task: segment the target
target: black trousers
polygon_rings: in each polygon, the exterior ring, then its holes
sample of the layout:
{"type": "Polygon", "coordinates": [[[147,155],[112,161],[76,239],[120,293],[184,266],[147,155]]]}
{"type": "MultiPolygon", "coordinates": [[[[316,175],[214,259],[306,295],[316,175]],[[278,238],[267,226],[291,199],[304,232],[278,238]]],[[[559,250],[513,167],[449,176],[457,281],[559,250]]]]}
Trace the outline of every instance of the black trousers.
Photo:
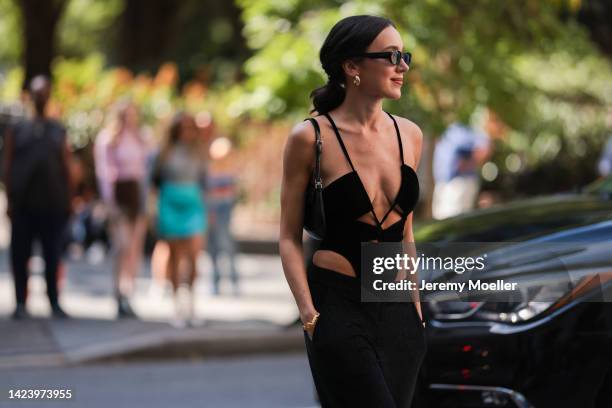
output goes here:
{"type": "Polygon", "coordinates": [[[10,252],[12,268],[14,279],[16,300],[17,304],[24,305],[26,300],[27,282],[29,274],[28,267],[28,261],[31,255],[33,241],[38,238],[41,244],[45,263],[45,275],[48,298],[52,306],[58,304],[57,271],[65,236],[65,228],[67,224],[67,217],[63,215],[24,213],[13,214],[11,221],[11,243],[10,252]]]}
{"type": "Polygon", "coordinates": [[[361,291],[358,279],[310,263],[308,267],[308,280],[315,307],[320,314],[311,339],[308,333],[304,330],[307,354],[314,381],[322,408],[333,407],[345,407],[406,408],[411,406],[415,392],[418,374],[427,350],[425,332],[413,302],[360,302],[361,291]]]}

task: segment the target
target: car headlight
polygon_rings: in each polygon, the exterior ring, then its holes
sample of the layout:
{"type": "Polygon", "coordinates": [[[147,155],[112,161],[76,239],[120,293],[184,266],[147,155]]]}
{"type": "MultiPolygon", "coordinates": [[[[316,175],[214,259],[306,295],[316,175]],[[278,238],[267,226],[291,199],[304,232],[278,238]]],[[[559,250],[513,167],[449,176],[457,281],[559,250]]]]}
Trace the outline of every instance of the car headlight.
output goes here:
{"type": "Polygon", "coordinates": [[[469,294],[469,298],[483,300],[446,300],[441,294],[429,293],[425,297],[433,318],[439,320],[452,320],[489,321],[509,323],[519,323],[527,321],[545,312],[573,291],[574,285],[568,280],[560,281],[557,276],[547,280],[535,279],[529,281],[517,282],[517,290],[507,291],[502,294],[491,295],[486,293],[473,291],[469,294]]]}

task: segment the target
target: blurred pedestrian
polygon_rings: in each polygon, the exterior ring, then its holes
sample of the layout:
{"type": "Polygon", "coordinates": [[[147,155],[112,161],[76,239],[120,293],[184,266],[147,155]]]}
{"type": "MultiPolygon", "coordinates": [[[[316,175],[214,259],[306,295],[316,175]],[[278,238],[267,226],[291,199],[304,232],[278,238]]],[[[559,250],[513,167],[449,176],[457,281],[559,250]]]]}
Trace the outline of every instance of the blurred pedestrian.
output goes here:
{"type": "Polygon", "coordinates": [[[150,265],[152,278],[149,290],[149,296],[158,298],[166,295],[168,289],[168,285],[171,285],[170,278],[168,272],[168,266],[170,253],[170,249],[168,243],[160,237],[157,238],[152,251],[150,265]]]}
{"type": "MultiPolygon", "coordinates": [[[[478,130],[466,124],[453,122],[442,135],[435,148],[433,162],[433,173],[435,182],[432,207],[433,218],[440,219],[457,215],[475,208],[476,202],[480,188],[480,168],[491,156],[492,151],[489,133],[478,130]]],[[[487,122],[492,123],[498,119],[490,109],[487,113],[487,122]]]]}
{"type": "Polygon", "coordinates": [[[96,162],[96,172],[102,196],[110,209],[112,243],[115,253],[114,278],[118,317],[136,317],[129,300],[133,295],[135,288],[135,279],[140,269],[143,252],[147,224],[146,217],[147,162],[150,151],[149,143],[140,124],[140,115],[138,107],[130,101],[122,101],[117,106],[112,122],[101,131],[97,138],[94,149],[96,162]]]}
{"type": "MultiPolygon", "coordinates": [[[[598,162],[598,171],[601,177],[607,177],[612,175],[612,133],[609,133],[608,139],[605,145],[602,150],[600,158],[598,162]]],[[[612,131],[612,108],[609,108],[607,113],[606,120],[606,124],[608,129],[608,133],[612,131]]]]}
{"type": "Polygon", "coordinates": [[[53,316],[63,318],[69,317],[60,306],[57,281],[58,266],[70,216],[73,185],[71,180],[70,161],[71,156],[64,126],[56,120],[49,118],[46,114],[46,108],[51,92],[51,82],[46,76],[38,75],[31,80],[29,89],[34,108],[33,118],[21,120],[13,127],[7,130],[4,149],[4,183],[7,191],[8,205],[7,212],[12,224],[10,254],[15,287],[16,307],[12,317],[16,319],[27,318],[26,299],[28,275],[28,264],[32,251],[33,240],[37,239],[41,243],[45,265],[46,288],[53,316]]]}
{"type": "Polygon", "coordinates": [[[222,254],[227,256],[229,267],[229,276],[232,283],[234,296],[239,296],[239,278],[235,263],[236,251],[236,244],[230,229],[232,212],[237,200],[237,183],[236,176],[229,171],[222,168],[219,164],[229,153],[231,149],[231,141],[225,137],[217,137],[210,145],[211,168],[209,173],[206,194],[207,203],[210,214],[210,226],[208,230],[208,243],[207,248],[211,259],[213,271],[213,294],[218,295],[220,291],[220,282],[222,274],[219,261],[222,254]]]}
{"type": "Polygon", "coordinates": [[[184,112],[179,112],[174,117],[167,135],[166,141],[158,157],[154,179],[159,189],[157,230],[160,238],[168,243],[169,249],[168,275],[172,283],[176,315],[173,323],[180,327],[194,323],[195,311],[194,282],[197,276],[197,261],[203,242],[203,235],[208,225],[206,206],[201,188],[203,180],[206,176],[206,153],[193,116],[184,112]],[[184,279],[182,266],[186,262],[188,278],[184,279]]]}
{"type": "MultiPolygon", "coordinates": [[[[155,242],[152,250],[150,263],[151,277],[151,282],[149,288],[149,297],[158,298],[164,297],[169,289],[171,290],[171,284],[168,272],[168,267],[170,250],[167,242],[160,237],[154,224],[151,229],[154,231],[155,242]]],[[[159,176],[156,172],[156,166],[161,150],[160,144],[156,143],[149,160],[149,182],[154,184],[160,182],[155,178],[159,176]]]]}

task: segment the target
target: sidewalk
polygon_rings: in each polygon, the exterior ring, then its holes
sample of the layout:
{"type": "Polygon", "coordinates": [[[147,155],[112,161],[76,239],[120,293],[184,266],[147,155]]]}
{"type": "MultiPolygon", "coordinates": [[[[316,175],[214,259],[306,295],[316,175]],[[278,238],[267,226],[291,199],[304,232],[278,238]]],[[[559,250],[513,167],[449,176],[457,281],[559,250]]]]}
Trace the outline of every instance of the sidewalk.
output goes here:
{"type": "Polygon", "coordinates": [[[263,353],[299,351],[304,349],[302,329],[297,327],[286,328],[266,322],[247,321],[238,323],[216,322],[207,322],[202,328],[176,329],[166,323],[131,320],[116,321],[97,319],[84,319],[58,320],[37,318],[26,321],[15,322],[4,318],[0,320],[0,330],[3,334],[0,343],[0,370],[21,367],[34,367],[79,364],[113,360],[188,358],[255,353],[263,353]]]}
{"type": "Polygon", "coordinates": [[[195,328],[177,329],[170,324],[174,309],[171,293],[152,292],[150,274],[147,259],[137,282],[133,306],[140,319],[115,320],[116,306],[112,294],[112,270],[110,260],[104,259],[100,264],[92,264],[84,259],[67,262],[67,272],[61,292],[61,304],[74,319],[56,320],[49,318],[49,307],[39,258],[34,259],[29,286],[28,310],[35,318],[24,321],[12,321],[9,317],[14,307],[13,287],[6,250],[0,253],[0,362],[0,369],[15,367],[78,364],[104,360],[142,358],[169,358],[264,352],[299,351],[304,349],[302,327],[283,327],[297,318],[297,310],[283,273],[279,256],[240,254],[236,259],[240,277],[241,296],[234,297],[228,280],[222,281],[220,297],[211,294],[210,260],[204,252],[199,262],[201,272],[196,283],[196,316],[203,324],[195,328]]]}

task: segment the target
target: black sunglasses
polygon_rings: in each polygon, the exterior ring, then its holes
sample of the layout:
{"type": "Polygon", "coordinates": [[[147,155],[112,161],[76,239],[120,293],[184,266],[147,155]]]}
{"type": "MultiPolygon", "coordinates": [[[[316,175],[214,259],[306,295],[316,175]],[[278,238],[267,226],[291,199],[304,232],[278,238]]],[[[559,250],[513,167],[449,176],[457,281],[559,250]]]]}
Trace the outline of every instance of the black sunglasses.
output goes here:
{"type": "Polygon", "coordinates": [[[402,59],[408,65],[410,65],[412,54],[409,52],[402,52],[398,50],[393,51],[385,52],[378,52],[364,53],[356,55],[356,57],[379,58],[383,58],[387,59],[394,65],[399,65],[402,59]]]}

